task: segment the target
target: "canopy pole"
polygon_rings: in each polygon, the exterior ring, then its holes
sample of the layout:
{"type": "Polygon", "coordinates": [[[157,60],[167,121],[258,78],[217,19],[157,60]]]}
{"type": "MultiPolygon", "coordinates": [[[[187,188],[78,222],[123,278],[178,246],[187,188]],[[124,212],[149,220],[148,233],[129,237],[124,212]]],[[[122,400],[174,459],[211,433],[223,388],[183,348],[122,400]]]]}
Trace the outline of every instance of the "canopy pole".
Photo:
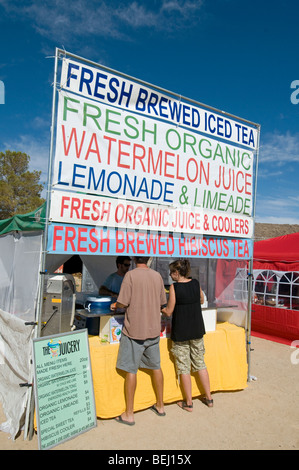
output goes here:
{"type": "MultiPolygon", "coordinates": [[[[37,338],[41,336],[41,323],[43,304],[43,299],[45,276],[46,262],[48,235],[48,231],[50,207],[51,196],[52,176],[53,155],[54,143],[54,131],[56,119],[56,95],[57,79],[59,50],[56,47],[55,54],[54,79],[53,86],[52,113],[50,147],[48,167],[47,190],[45,227],[42,242],[42,248],[39,278],[39,284],[37,305],[36,314],[36,324],[34,337],[37,338]]],[[[29,440],[33,438],[35,402],[34,404],[34,394],[31,390],[27,404],[29,407],[29,417],[28,421],[29,435],[29,440]]]]}
{"type": "Polygon", "coordinates": [[[54,78],[53,89],[52,112],[51,132],[50,147],[50,152],[48,166],[47,196],[46,209],[46,213],[45,228],[44,232],[42,254],[40,274],[39,291],[39,295],[37,309],[37,337],[40,337],[41,331],[41,321],[43,298],[44,282],[47,250],[48,234],[49,218],[51,197],[52,177],[53,154],[54,144],[54,131],[56,119],[56,93],[57,81],[58,59],[58,48],[56,48],[55,57],[54,78]]]}
{"type": "Polygon", "coordinates": [[[247,334],[247,350],[248,372],[248,381],[251,381],[251,331],[252,309],[252,293],[253,287],[252,283],[253,277],[253,267],[254,245],[255,224],[256,204],[257,186],[258,168],[258,164],[260,140],[260,124],[257,130],[257,144],[255,168],[254,194],[253,203],[253,216],[254,226],[252,239],[253,241],[253,252],[248,264],[248,297],[247,320],[246,332],[247,334]]]}
{"type": "Polygon", "coordinates": [[[250,381],[251,373],[251,322],[252,300],[252,279],[253,263],[253,259],[252,257],[249,261],[248,278],[247,276],[248,282],[248,304],[247,315],[246,336],[247,356],[248,372],[248,376],[247,380],[250,381]]]}

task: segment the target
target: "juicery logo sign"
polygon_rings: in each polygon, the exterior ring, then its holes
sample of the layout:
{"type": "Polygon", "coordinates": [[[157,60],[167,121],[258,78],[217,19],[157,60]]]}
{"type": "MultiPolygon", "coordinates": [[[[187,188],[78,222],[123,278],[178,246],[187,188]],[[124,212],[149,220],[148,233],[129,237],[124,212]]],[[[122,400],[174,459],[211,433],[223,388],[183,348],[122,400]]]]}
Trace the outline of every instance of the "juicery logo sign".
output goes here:
{"type": "Polygon", "coordinates": [[[80,351],[80,340],[75,340],[63,342],[60,340],[51,339],[47,344],[47,346],[43,347],[43,355],[45,356],[49,355],[53,358],[56,358],[61,356],[79,351],[80,351]]]}
{"type": "MultiPolygon", "coordinates": [[[[47,347],[48,345],[49,354],[50,354],[52,358],[57,357],[60,355],[60,348],[61,342],[60,340],[56,341],[54,341],[53,339],[49,341],[47,347]]],[[[48,354],[47,348],[43,348],[47,350],[45,352],[44,350],[44,355],[47,354],[48,354]]]]}

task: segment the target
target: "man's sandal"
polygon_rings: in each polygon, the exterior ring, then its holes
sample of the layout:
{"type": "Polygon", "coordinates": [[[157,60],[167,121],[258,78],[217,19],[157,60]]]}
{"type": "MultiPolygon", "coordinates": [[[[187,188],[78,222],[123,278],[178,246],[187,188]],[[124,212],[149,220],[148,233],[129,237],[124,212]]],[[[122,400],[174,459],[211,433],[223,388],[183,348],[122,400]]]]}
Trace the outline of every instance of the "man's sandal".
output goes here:
{"type": "Polygon", "coordinates": [[[186,411],[191,412],[193,408],[193,403],[190,405],[189,405],[184,401],[179,401],[177,404],[179,407],[186,411]]]}

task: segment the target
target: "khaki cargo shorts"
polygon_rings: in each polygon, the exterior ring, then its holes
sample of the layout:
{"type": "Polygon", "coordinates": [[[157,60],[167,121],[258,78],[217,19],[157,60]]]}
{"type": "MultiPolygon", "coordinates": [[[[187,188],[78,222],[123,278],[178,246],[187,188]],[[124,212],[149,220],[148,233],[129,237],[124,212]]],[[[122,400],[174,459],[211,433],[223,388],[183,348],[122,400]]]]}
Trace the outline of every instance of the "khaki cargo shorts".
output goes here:
{"type": "Polygon", "coordinates": [[[201,339],[197,339],[180,342],[173,342],[171,352],[173,353],[175,360],[176,370],[178,375],[185,374],[190,374],[191,370],[194,372],[207,368],[204,359],[205,349],[204,344],[204,340],[202,337],[201,339]]]}

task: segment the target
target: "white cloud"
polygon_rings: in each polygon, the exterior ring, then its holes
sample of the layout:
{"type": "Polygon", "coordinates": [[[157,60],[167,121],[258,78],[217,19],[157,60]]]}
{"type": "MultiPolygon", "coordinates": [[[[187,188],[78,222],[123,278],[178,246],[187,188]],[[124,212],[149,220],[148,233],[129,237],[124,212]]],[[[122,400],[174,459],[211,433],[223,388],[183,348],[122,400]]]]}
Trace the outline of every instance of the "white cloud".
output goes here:
{"type": "Polygon", "coordinates": [[[195,22],[202,6],[202,0],[163,0],[157,3],[161,4],[158,9],[153,9],[144,6],[144,2],[139,2],[135,1],[124,6],[122,4],[115,12],[116,16],[124,22],[135,28],[146,27],[153,27],[159,30],[163,30],[170,31],[179,27],[190,27],[190,22],[195,22]]]}
{"type": "Polygon", "coordinates": [[[277,224],[281,225],[282,224],[295,225],[299,225],[299,217],[296,218],[296,215],[286,216],[277,216],[265,215],[263,216],[257,216],[256,218],[256,222],[259,223],[277,224]]]}
{"type": "Polygon", "coordinates": [[[185,1],[173,0],[164,0],[162,3],[161,11],[172,12],[178,12],[181,16],[185,17],[190,16],[197,13],[200,9],[202,6],[203,2],[202,0],[194,1],[190,0],[185,1]]]}
{"type": "Polygon", "coordinates": [[[91,35],[103,37],[125,38],[129,39],[129,35],[123,32],[123,27],[128,26],[132,28],[151,28],[169,31],[188,26],[195,21],[202,6],[202,0],[161,0],[157,2],[147,2],[145,6],[143,1],[124,2],[120,1],[109,2],[92,0],[87,1],[77,0],[70,2],[66,0],[45,0],[41,2],[37,0],[28,0],[21,3],[17,0],[0,0],[1,4],[9,14],[31,20],[34,27],[41,35],[55,41],[65,41],[77,36],[83,38],[91,35]]]}
{"type": "Polygon", "coordinates": [[[299,171],[299,133],[280,133],[276,132],[262,136],[262,144],[260,148],[258,172],[256,212],[256,218],[257,222],[299,224],[299,214],[298,210],[299,202],[298,177],[299,171]]]}
{"type": "Polygon", "coordinates": [[[257,198],[256,219],[257,222],[265,223],[286,224],[299,224],[299,217],[298,210],[299,200],[299,196],[289,196],[285,193],[283,196],[279,194],[266,197],[257,198]]]}
{"type": "Polygon", "coordinates": [[[299,133],[291,134],[289,131],[284,134],[280,133],[267,134],[264,136],[262,136],[260,150],[259,155],[259,159],[261,163],[269,162],[273,162],[276,166],[291,162],[295,162],[299,163],[299,133]]]}
{"type": "Polygon", "coordinates": [[[152,27],[156,28],[159,23],[159,12],[150,11],[144,7],[145,6],[137,2],[133,2],[128,4],[125,8],[123,6],[119,6],[114,12],[115,16],[124,23],[134,28],[147,27],[152,27]]]}
{"type": "Polygon", "coordinates": [[[284,175],[284,172],[280,170],[275,171],[275,170],[272,171],[267,168],[260,168],[258,172],[258,178],[261,179],[259,178],[267,179],[277,177],[284,175]]]}

